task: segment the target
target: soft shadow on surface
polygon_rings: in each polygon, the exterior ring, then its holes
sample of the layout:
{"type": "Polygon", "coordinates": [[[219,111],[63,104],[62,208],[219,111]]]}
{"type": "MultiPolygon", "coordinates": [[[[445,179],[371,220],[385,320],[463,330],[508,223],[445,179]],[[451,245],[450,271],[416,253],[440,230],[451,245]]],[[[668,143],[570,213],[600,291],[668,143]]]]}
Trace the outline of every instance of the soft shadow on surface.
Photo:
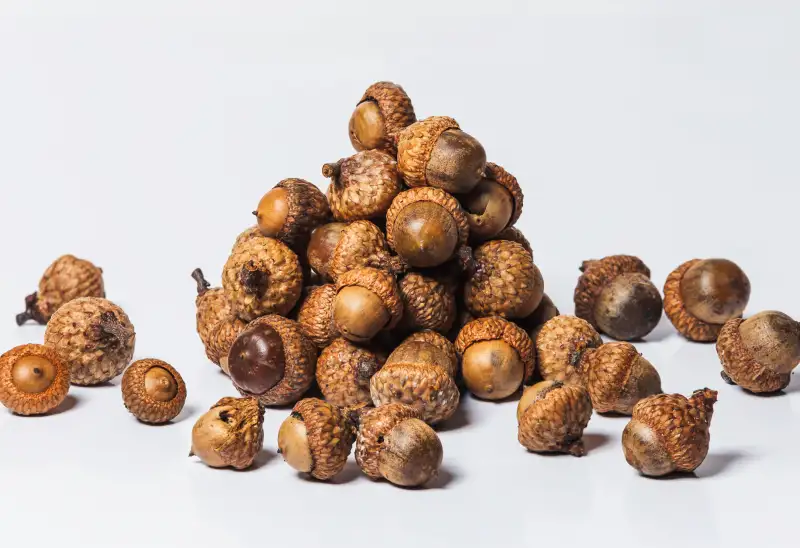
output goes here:
{"type": "Polygon", "coordinates": [[[608,444],[611,439],[609,435],[601,433],[584,433],[583,438],[584,446],[588,456],[593,451],[608,444]]]}
{"type": "Polygon", "coordinates": [[[713,477],[728,470],[739,462],[749,459],[752,455],[739,451],[729,451],[727,452],[717,452],[709,454],[696,472],[697,477],[713,477]]]}
{"type": "Polygon", "coordinates": [[[248,468],[237,472],[250,472],[258,470],[268,465],[271,461],[277,457],[277,453],[271,451],[263,448],[255,458],[252,465],[248,468]]]}
{"type": "Polygon", "coordinates": [[[436,430],[440,432],[447,432],[459,429],[468,426],[470,422],[469,412],[463,404],[458,406],[456,410],[452,416],[435,427],[436,430]]]}
{"type": "Polygon", "coordinates": [[[71,410],[81,404],[81,400],[72,394],[68,394],[65,398],[56,408],[45,414],[41,415],[31,415],[31,417],[41,417],[58,415],[71,410]]]}
{"type": "Polygon", "coordinates": [[[674,327],[667,317],[662,315],[662,317],[655,329],[648,334],[641,338],[630,342],[637,343],[659,342],[662,341],[674,336],[680,337],[674,327]]]}
{"type": "Polygon", "coordinates": [[[72,385],[75,387],[82,389],[87,389],[92,390],[96,389],[113,388],[117,388],[119,383],[114,383],[113,379],[109,381],[105,381],[101,383],[90,385],[72,385]]]}
{"type": "Polygon", "coordinates": [[[455,483],[459,480],[459,475],[446,467],[441,467],[436,478],[421,488],[424,489],[445,489],[455,483]]]}
{"type": "Polygon", "coordinates": [[[625,419],[630,420],[632,415],[627,415],[622,413],[612,412],[596,413],[600,416],[604,418],[615,419],[625,419]]]}
{"type": "Polygon", "coordinates": [[[677,472],[665,476],[655,477],[640,475],[645,479],[660,481],[690,480],[694,480],[699,479],[696,473],[692,472],[677,472]]]}

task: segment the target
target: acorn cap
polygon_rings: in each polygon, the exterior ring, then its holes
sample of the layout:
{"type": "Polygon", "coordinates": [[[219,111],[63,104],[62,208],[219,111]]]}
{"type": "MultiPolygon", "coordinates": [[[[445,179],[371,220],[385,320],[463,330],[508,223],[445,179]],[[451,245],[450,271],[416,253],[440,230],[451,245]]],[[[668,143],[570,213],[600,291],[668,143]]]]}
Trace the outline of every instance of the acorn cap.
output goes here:
{"type": "Polygon", "coordinates": [[[427,165],[437,141],[443,132],[452,129],[460,129],[459,125],[453,118],[442,116],[433,116],[412,124],[398,133],[397,153],[398,167],[407,185],[411,187],[422,187],[428,185],[427,176],[427,165]]]}
{"type": "Polygon", "coordinates": [[[256,399],[248,397],[244,398],[225,397],[219,400],[209,411],[217,411],[229,426],[225,439],[214,449],[228,465],[238,469],[244,469],[249,467],[263,447],[263,429],[264,407],[260,405],[256,399]]]}
{"type": "Polygon", "coordinates": [[[398,362],[383,367],[370,381],[370,391],[373,402],[378,407],[391,403],[403,403],[419,410],[421,419],[430,424],[435,424],[451,417],[457,408],[460,398],[460,393],[452,377],[442,368],[433,366],[406,362],[398,362]]]}
{"type": "Polygon", "coordinates": [[[466,246],[469,236],[469,222],[459,203],[453,196],[441,189],[432,187],[421,187],[402,192],[394,199],[386,215],[386,237],[390,247],[395,250],[394,237],[394,226],[398,215],[404,208],[415,202],[432,202],[441,206],[452,216],[458,231],[458,247],[466,246]]]}
{"type": "MultiPolygon", "coordinates": [[[[501,185],[510,193],[513,200],[514,206],[513,212],[511,218],[508,223],[507,228],[513,226],[521,216],[524,198],[522,190],[516,178],[500,166],[491,162],[487,162],[486,165],[484,177],[501,185]]],[[[492,239],[503,239],[496,237],[492,239]]]]}
{"type": "Polygon", "coordinates": [[[670,273],[665,283],[663,303],[666,315],[681,334],[690,340],[700,342],[710,342],[716,340],[723,325],[707,323],[691,315],[685,307],[681,291],[681,282],[684,275],[700,259],[693,259],[682,264],[670,273]]]}
{"type": "Polygon", "coordinates": [[[581,363],[581,370],[595,410],[600,413],[614,412],[624,414],[631,414],[634,404],[644,397],[661,393],[660,379],[656,370],[637,350],[632,344],[625,342],[609,342],[586,352],[581,363]]]}
{"type": "Polygon", "coordinates": [[[328,268],[330,277],[335,281],[341,275],[354,269],[365,267],[379,268],[391,272],[402,272],[405,267],[400,259],[390,255],[386,243],[383,233],[375,224],[366,220],[361,220],[350,223],[342,232],[341,237],[331,255],[328,268]]]}
{"type": "Polygon", "coordinates": [[[341,337],[334,340],[330,345],[323,349],[317,361],[316,374],[317,383],[326,400],[336,405],[343,406],[352,406],[362,403],[371,403],[370,388],[370,379],[383,365],[386,359],[385,355],[355,344],[341,337]]]}
{"type": "Polygon", "coordinates": [[[501,340],[516,350],[525,368],[524,379],[529,379],[533,374],[535,365],[533,344],[527,333],[515,324],[499,317],[486,317],[476,319],[468,323],[461,329],[455,342],[455,348],[461,358],[469,347],[476,343],[484,341],[501,340]]]}
{"type": "Polygon", "coordinates": [[[543,390],[536,397],[522,412],[519,420],[518,437],[520,443],[528,450],[538,452],[552,452],[569,453],[576,456],[581,456],[585,454],[582,436],[592,414],[592,406],[590,396],[586,389],[580,386],[553,382],[551,388],[543,390]]]}
{"type": "Polygon", "coordinates": [[[535,342],[538,367],[543,379],[571,383],[583,384],[581,372],[581,360],[587,349],[596,348],[603,344],[602,339],[595,329],[585,320],[573,316],[561,315],[553,318],[545,323],[542,327],[535,342]]]}
{"type": "Polygon", "coordinates": [[[379,468],[379,459],[384,439],[396,425],[409,418],[421,419],[419,411],[407,405],[400,403],[389,403],[366,412],[361,417],[356,442],[355,457],[358,465],[367,476],[373,479],[378,479],[382,478],[379,468]]]}
{"type": "Polygon", "coordinates": [[[383,329],[388,330],[396,326],[402,317],[403,305],[395,279],[393,275],[385,271],[369,267],[363,267],[345,273],[338,277],[336,284],[337,293],[346,287],[356,286],[365,288],[378,296],[383,303],[391,318],[389,322],[383,329]]]}
{"type": "Polygon", "coordinates": [[[135,362],[128,367],[122,377],[121,388],[125,407],[142,422],[157,424],[168,422],[179,414],[184,405],[186,397],[186,386],[180,374],[172,366],[165,362],[157,359],[143,359],[135,362]],[[167,401],[160,401],[152,397],[147,393],[145,379],[147,372],[156,367],[166,370],[173,378],[177,386],[176,395],[167,401]]]}
{"type": "Polygon", "coordinates": [[[594,328],[599,329],[594,317],[595,303],[605,287],[614,280],[617,276],[628,273],[640,273],[650,278],[650,270],[638,257],[625,255],[614,255],[597,260],[585,261],[581,268],[582,274],[579,279],[574,293],[575,311],[575,316],[589,322],[594,328]]]}
{"type": "Polygon", "coordinates": [[[492,238],[490,240],[499,240],[516,242],[521,245],[530,253],[533,260],[533,251],[530,243],[522,232],[515,227],[509,226],[492,238]]]}
{"type": "Polygon", "coordinates": [[[416,122],[416,118],[413,106],[409,97],[400,85],[389,82],[378,82],[368,87],[358,104],[368,101],[373,101],[377,104],[383,118],[387,138],[379,149],[396,156],[397,150],[395,136],[406,127],[416,122]]]}
{"type": "Polygon", "coordinates": [[[260,231],[259,227],[256,225],[247,229],[238,235],[236,239],[232,248],[232,252],[236,250],[239,245],[248,241],[252,239],[257,239],[264,238],[260,231]]]}
{"type": "Polygon", "coordinates": [[[61,359],[55,350],[46,346],[35,344],[27,344],[13,348],[0,356],[0,403],[15,413],[22,415],[34,415],[43,414],[57,407],[65,398],[68,392],[70,372],[69,367],[61,359]],[[33,393],[23,391],[14,383],[13,374],[13,368],[18,360],[29,356],[42,358],[50,362],[55,367],[55,375],[49,386],[41,392],[33,393]]]}
{"type": "Polygon", "coordinates": [[[411,272],[404,276],[398,284],[404,308],[402,326],[410,330],[425,329],[447,332],[452,326],[455,319],[456,309],[455,294],[444,284],[435,279],[415,272],[411,272]]]}
{"type": "Polygon", "coordinates": [[[333,304],[336,294],[336,288],[332,283],[311,288],[297,315],[297,321],[303,333],[320,348],[324,348],[340,335],[333,320],[333,304]]]}
{"type": "Polygon", "coordinates": [[[393,157],[379,150],[366,150],[337,162],[323,164],[322,175],[332,180],[327,191],[331,211],[336,221],[350,221],[380,217],[384,216],[394,198],[402,189],[402,183],[397,168],[397,163],[393,157]]]}
{"type": "Polygon", "coordinates": [[[247,323],[234,316],[230,316],[224,320],[217,323],[211,331],[209,335],[209,340],[206,347],[206,354],[210,361],[220,366],[223,371],[228,375],[227,366],[227,361],[229,352],[234,342],[241,332],[247,327],[247,323]]]}
{"type": "Polygon", "coordinates": [[[457,378],[459,371],[459,365],[460,361],[454,344],[445,336],[437,332],[430,330],[424,330],[412,334],[405,338],[400,345],[410,342],[425,342],[436,346],[446,354],[448,359],[453,365],[453,369],[450,370],[451,375],[454,379],[457,378]]]}
{"type": "Polygon", "coordinates": [[[350,454],[355,437],[353,426],[346,414],[336,406],[316,398],[307,398],[297,402],[293,408],[293,412],[301,416],[306,429],[313,462],[310,476],[320,480],[326,480],[332,478],[343,469],[350,454]]]}
{"type": "Polygon", "coordinates": [[[756,393],[767,393],[780,391],[787,387],[791,379],[791,373],[781,373],[773,368],[762,365],[744,343],[741,336],[740,327],[743,321],[741,318],[733,318],[725,323],[719,333],[716,344],[717,352],[725,374],[736,384],[749,391],[756,393]]]}

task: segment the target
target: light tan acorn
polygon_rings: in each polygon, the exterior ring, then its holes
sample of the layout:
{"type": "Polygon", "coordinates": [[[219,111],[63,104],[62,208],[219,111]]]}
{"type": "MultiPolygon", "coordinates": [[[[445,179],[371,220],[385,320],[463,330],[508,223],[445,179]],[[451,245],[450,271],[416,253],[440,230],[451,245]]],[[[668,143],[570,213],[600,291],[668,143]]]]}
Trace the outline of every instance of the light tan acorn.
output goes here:
{"type": "Polygon", "coordinates": [[[290,178],[281,181],[262,197],[254,214],[257,218],[258,227],[262,235],[278,240],[297,252],[305,249],[312,230],[329,220],[331,214],[325,195],[313,184],[302,179],[290,178]]]}
{"type": "Polygon", "coordinates": [[[411,100],[401,86],[390,82],[377,82],[366,90],[351,116],[349,124],[349,134],[351,143],[357,151],[378,149],[396,157],[396,133],[417,121],[411,100]]]}
{"type": "Polygon", "coordinates": [[[68,365],[64,364],[58,354],[51,348],[36,344],[27,344],[13,348],[0,356],[0,402],[11,411],[20,415],[39,415],[47,413],[60,405],[68,394],[70,373],[68,365]]]}
{"type": "Polygon", "coordinates": [[[722,375],[725,382],[738,385],[747,390],[756,393],[770,393],[782,390],[789,385],[792,372],[800,362],[800,324],[784,313],[773,311],[764,311],[746,319],[735,318],[727,321],[720,332],[717,340],[716,349],[723,368],[722,375]]]}
{"type": "Polygon", "coordinates": [[[435,365],[444,370],[451,378],[455,379],[460,375],[459,359],[454,344],[438,332],[426,330],[411,334],[395,347],[387,359],[386,365],[390,365],[395,363],[412,362],[435,365]]]}
{"type": "Polygon", "coordinates": [[[512,226],[503,230],[491,239],[494,240],[502,240],[515,242],[521,245],[533,256],[532,246],[523,233],[517,228],[512,226]]]}
{"type": "Polygon", "coordinates": [[[122,393],[124,405],[136,418],[145,423],[156,424],[166,423],[176,417],[182,411],[186,398],[186,386],[180,374],[169,364],[157,359],[143,359],[135,362],[126,369],[122,378],[122,393]]]}
{"type": "Polygon", "coordinates": [[[197,456],[208,466],[216,468],[232,467],[238,469],[245,469],[251,466],[255,458],[263,447],[264,435],[263,430],[264,409],[255,398],[235,398],[227,397],[221,399],[207,412],[198,419],[192,430],[192,446],[189,456],[197,456]]]}
{"type": "Polygon", "coordinates": [[[413,331],[427,329],[438,331],[444,333],[450,330],[456,317],[456,308],[455,285],[446,280],[442,280],[415,272],[410,272],[403,277],[398,284],[403,304],[403,316],[400,324],[402,328],[413,331]]]}
{"type": "Polygon", "coordinates": [[[196,328],[209,360],[218,365],[225,371],[228,352],[233,341],[247,323],[234,316],[229,301],[222,288],[210,288],[210,284],[206,280],[201,269],[197,268],[191,273],[197,284],[196,311],[196,328]]]}
{"type": "Polygon", "coordinates": [[[45,332],[44,340],[45,345],[55,349],[62,361],[70,367],[70,383],[77,385],[96,385],[110,380],[122,373],[125,367],[129,365],[133,356],[135,344],[135,332],[129,318],[121,308],[106,299],[93,297],[84,297],[70,301],[64,305],[52,316],[45,332]]]}
{"type": "Polygon", "coordinates": [[[517,221],[522,213],[523,201],[523,193],[515,177],[496,164],[487,161],[484,175],[478,184],[467,194],[460,197],[461,204],[467,215],[470,226],[470,235],[476,242],[494,238],[517,221]]]}
{"type": "Polygon", "coordinates": [[[82,297],[105,297],[104,281],[102,275],[102,269],[97,267],[89,261],[77,258],[72,255],[64,255],[55,260],[45,271],[39,283],[38,291],[26,297],[25,302],[26,310],[16,316],[17,325],[22,325],[31,319],[43,325],[47,324],[52,315],[64,304],[74,299],[82,297]]]}
{"type": "Polygon", "coordinates": [[[374,374],[378,372],[386,361],[386,355],[372,347],[359,346],[341,337],[332,341],[330,345],[323,349],[317,361],[316,372],[317,383],[325,399],[335,405],[344,407],[356,405],[362,403],[372,403],[370,392],[370,380],[374,374]]]}
{"type": "Polygon", "coordinates": [[[452,368],[448,369],[448,373],[456,380],[460,375],[460,360],[454,344],[444,335],[432,330],[423,330],[408,335],[400,344],[415,342],[423,342],[431,344],[437,347],[445,353],[452,368]]]}
{"type": "Polygon", "coordinates": [[[343,470],[355,439],[355,429],[347,414],[334,405],[316,398],[307,398],[297,402],[290,415],[281,425],[278,435],[279,452],[290,466],[299,472],[306,473],[316,479],[324,481],[334,477],[343,470]]]}
{"type": "Polygon", "coordinates": [[[395,327],[401,319],[403,309],[400,295],[394,276],[387,272],[373,268],[365,267],[347,272],[338,277],[336,285],[337,293],[334,301],[333,316],[336,327],[343,337],[358,343],[367,342],[381,330],[389,330],[395,327]]]}
{"type": "Polygon", "coordinates": [[[603,342],[599,334],[587,321],[573,316],[559,315],[546,322],[541,328],[535,342],[538,369],[543,379],[570,383],[583,384],[580,366],[581,359],[587,350],[599,347],[603,342]]]}
{"type": "Polygon", "coordinates": [[[592,407],[589,395],[585,388],[577,385],[569,385],[556,381],[543,381],[525,389],[517,409],[519,442],[530,451],[547,453],[551,452],[566,453],[576,456],[583,456],[586,452],[582,437],[585,429],[592,415],[592,407]]]}
{"type": "Polygon", "coordinates": [[[325,163],[322,168],[322,175],[332,180],[326,192],[334,219],[338,221],[351,221],[363,219],[383,218],[393,199],[402,189],[402,181],[399,175],[395,159],[384,152],[376,150],[366,150],[333,163],[325,163]]]}
{"type": "Polygon", "coordinates": [[[650,476],[662,476],[675,472],[693,472],[704,460],[708,452],[710,440],[709,428],[713,413],[713,407],[717,399],[717,392],[706,388],[694,392],[690,399],[678,394],[662,394],[643,399],[634,407],[632,418],[623,431],[622,443],[626,461],[643,475],[650,476]]]}
{"type": "Polygon", "coordinates": [[[239,245],[244,243],[252,239],[258,239],[264,237],[261,232],[257,225],[248,228],[238,235],[235,241],[231,251],[235,251],[239,245]]]}
{"type": "Polygon", "coordinates": [[[336,287],[332,283],[312,288],[303,302],[297,316],[297,320],[304,334],[321,349],[331,344],[333,340],[340,336],[333,318],[333,306],[336,295],[336,287]]]}

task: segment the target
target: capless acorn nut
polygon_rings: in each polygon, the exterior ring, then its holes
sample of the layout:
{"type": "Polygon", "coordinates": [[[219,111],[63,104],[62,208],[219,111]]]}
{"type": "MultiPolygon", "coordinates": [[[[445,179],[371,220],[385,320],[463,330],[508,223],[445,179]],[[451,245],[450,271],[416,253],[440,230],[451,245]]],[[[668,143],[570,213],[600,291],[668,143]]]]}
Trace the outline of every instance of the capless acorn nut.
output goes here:
{"type": "Polygon", "coordinates": [[[137,418],[144,423],[158,424],[165,423],[176,417],[183,408],[186,397],[186,385],[177,370],[167,363],[156,359],[143,359],[135,362],[126,369],[122,378],[122,394],[125,407],[137,418]]]}
{"type": "Polygon", "coordinates": [[[411,330],[429,329],[445,333],[452,327],[456,314],[456,307],[455,288],[452,284],[415,272],[410,272],[401,279],[398,286],[403,303],[403,313],[401,325],[404,329],[411,330]]]}
{"type": "Polygon", "coordinates": [[[339,221],[351,221],[384,217],[394,197],[402,190],[402,184],[395,159],[384,152],[376,150],[361,151],[348,158],[342,159],[337,162],[323,164],[322,175],[332,180],[327,193],[333,218],[339,221]]]}
{"type": "Polygon", "coordinates": [[[26,344],[14,348],[0,356],[0,402],[12,412],[22,415],[37,415],[44,414],[56,408],[66,397],[69,390],[69,368],[52,348],[36,344],[26,344]]]}
{"type": "Polygon", "coordinates": [[[378,82],[368,87],[351,116],[349,124],[349,134],[351,142],[356,151],[377,149],[395,156],[397,152],[396,145],[396,134],[404,128],[416,122],[416,118],[411,100],[401,86],[390,82],[378,82]]]}
{"type": "Polygon", "coordinates": [[[328,346],[322,350],[317,361],[316,372],[317,383],[326,400],[338,406],[351,406],[363,403],[372,403],[370,392],[370,380],[374,374],[380,370],[386,360],[385,354],[373,348],[359,346],[343,338],[337,338],[328,346]]]}
{"type": "Polygon", "coordinates": [[[221,399],[207,412],[198,419],[192,430],[192,446],[189,456],[197,456],[208,466],[216,468],[232,467],[238,469],[245,469],[252,465],[253,461],[262,448],[264,439],[263,428],[264,409],[255,398],[233,398],[227,397],[221,399]]]}
{"type": "Polygon", "coordinates": [[[298,312],[297,320],[303,333],[316,344],[318,348],[326,348],[330,343],[340,335],[333,319],[333,305],[336,294],[336,287],[330,283],[312,288],[303,302],[298,312]]]}
{"type": "Polygon", "coordinates": [[[441,334],[432,330],[423,330],[408,335],[398,346],[413,342],[424,342],[435,346],[445,354],[450,365],[447,369],[449,375],[455,379],[460,375],[460,361],[454,344],[448,338],[441,334]]]}
{"type": "Polygon", "coordinates": [[[703,342],[715,341],[726,320],[741,316],[749,300],[751,286],[748,278],[738,265],[726,259],[711,259],[701,260],[695,259],[682,264],[669,275],[664,286],[664,309],[668,317],[679,332],[689,340],[703,342]]]}
{"type": "Polygon", "coordinates": [[[461,204],[467,215],[470,227],[470,235],[476,242],[493,238],[512,225],[518,220],[522,212],[523,202],[523,193],[515,177],[496,164],[488,162],[485,169],[485,174],[477,185],[467,194],[460,197],[461,204]]]}
{"type": "Polygon", "coordinates": [[[589,322],[593,327],[615,339],[626,341],[639,339],[650,333],[656,326],[661,318],[662,308],[662,300],[658,290],[650,279],[650,270],[639,258],[625,255],[616,255],[597,260],[585,261],[581,267],[582,273],[574,293],[575,315],[589,322]]]}
{"type": "Polygon", "coordinates": [[[543,379],[569,383],[583,384],[581,369],[581,360],[586,352],[603,344],[602,339],[595,329],[585,320],[573,316],[559,315],[546,322],[541,328],[535,342],[538,369],[543,379]]]}
{"type": "Polygon", "coordinates": [[[333,307],[333,316],[336,327],[343,337],[354,342],[367,342],[380,331],[392,329],[400,321],[402,314],[402,302],[394,276],[387,272],[373,268],[365,267],[347,272],[338,277],[336,285],[337,291],[333,307]]]}
{"type": "Polygon", "coordinates": [[[259,231],[264,236],[273,238],[296,250],[304,248],[313,229],[327,221],[330,215],[327,199],[317,187],[303,179],[289,178],[281,181],[262,197],[254,214],[257,218],[259,231]]]}
{"type": "Polygon", "coordinates": [[[592,415],[592,407],[589,395],[585,388],[575,385],[569,385],[556,381],[546,380],[527,388],[523,394],[517,408],[518,426],[518,440],[528,451],[547,453],[568,453],[575,456],[583,456],[586,452],[582,437],[585,429],[592,415]]]}
{"type": "Polygon", "coordinates": [[[693,472],[704,460],[708,453],[710,438],[709,428],[713,412],[713,407],[717,399],[717,392],[706,388],[694,392],[690,399],[678,394],[664,394],[651,396],[642,400],[634,406],[632,418],[623,431],[622,443],[626,461],[645,476],[662,476],[675,472],[693,472]]]}
{"type": "Polygon", "coordinates": [[[769,393],[782,390],[788,386],[792,372],[800,362],[800,324],[784,313],[773,311],[764,311],[744,320],[736,318],[727,321],[720,332],[716,347],[723,368],[722,375],[725,381],[756,393],[769,393]]]}

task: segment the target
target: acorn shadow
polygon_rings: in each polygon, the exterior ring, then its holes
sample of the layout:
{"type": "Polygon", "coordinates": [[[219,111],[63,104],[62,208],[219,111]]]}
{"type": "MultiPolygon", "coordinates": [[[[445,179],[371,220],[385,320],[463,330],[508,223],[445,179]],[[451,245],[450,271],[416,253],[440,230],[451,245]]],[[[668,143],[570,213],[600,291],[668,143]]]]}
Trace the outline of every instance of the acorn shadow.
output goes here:
{"type": "Polygon", "coordinates": [[[664,476],[646,476],[640,473],[640,477],[648,480],[661,481],[691,480],[695,480],[700,479],[695,472],[674,472],[664,476]]]}
{"type": "MultiPolygon", "coordinates": [[[[663,315],[657,326],[649,333],[643,337],[630,342],[638,344],[639,343],[645,343],[652,342],[650,343],[660,342],[674,336],[679,336],[669,319],[664,316],[663,315]]],[[[609,339],[613,341],[615,339],[609,339]]]]}
{"type": "Polygon", "coordinates": [[[278,454],[266,449],[262,449],[256,456],[251,466],[243,470],[237,470],[237,472],[252,472],[260,469],[266,466],[273,460],[277,457],[278,454]]]}
{"type": "Polygon", "coordinates": [[[582,438],[587,454],[591,454],[591,452],[609,444],[611,439],[609,435],[602,433],[585,433],[582,438]]]}
{"type": "Polygon", "coordinates": [[[191,406],[185,406],[176,418],[162,423],[148,423],[144,421],[139,420],[139,422],[148,426],[157,427],[163,427],[172,425],[177,424],[183,422],[188,419],[193,415],[196,410],[196,407],[189,405],[191,406]]]}
{"type": "Polygon", "coordinates": [[[710,453],[696,472],[697,477],[713,477],[722,473],[734,466],[739,462],[749,459],[753,456],[740,451],[730,451],[726,452],[710,453]]]}
{"type": "Polygon", "coordinates": [[[459,480],[459,475],[452,470],[446,467],[441,467],[438,472],[437,477],[429,483],[419,488],[420,489],[445,489],[455,483],[459,480]]]}
{"type": "Polygon", "coordinates": [[[34,415],[24,415],[16,413],[12,413],[13,415],[28,418],[36,418],[53,416],[58,415],[71,410],[80,405],[81,400],[72,394],[68,394],[58,406],[47,413],[34,415]]]}
{"type": "Polygon", "coordinates": [[[438,432],[447,432],[457,430],[465,427],[470,424],[470,414],[464,405],[459,405],[452,416],[435,427],[438,432]]]}
{"type": "Polygon", "coordinates": [[[341,485],[347,484],[358,480],[362,477],[366,477],[362,472],[358,465],[353,461],[349,460],[342,471],[329,481],[330,484],[341,485]]]}

